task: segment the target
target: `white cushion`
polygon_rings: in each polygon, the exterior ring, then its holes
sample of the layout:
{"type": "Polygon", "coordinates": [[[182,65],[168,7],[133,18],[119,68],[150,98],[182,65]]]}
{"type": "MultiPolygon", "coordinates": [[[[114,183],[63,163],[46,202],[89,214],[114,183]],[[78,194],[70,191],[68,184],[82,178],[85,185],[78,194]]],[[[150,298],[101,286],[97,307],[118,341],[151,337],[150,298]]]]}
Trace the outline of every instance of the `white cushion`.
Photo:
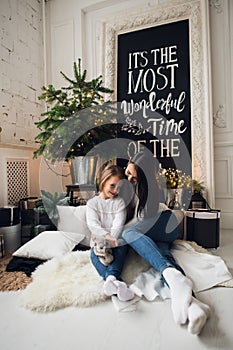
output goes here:
{"type": "Polygon", "coordinates": [[[57,228],[58,230],[62,231],[66,231],[73,232],[85,235],[85,239],[82,242],[83,245],[90,246],[90,241],[91,233],[89,229],[88,228],[86,221],[86,207],[85,205],[83,206],[76,206],[78,207],[70,206],[57,206],[59,217],[57,228]]]}
{"type": "Polygon", "coordinates": [[[86,237],[80,234],[70,232],[56,231],[44,231],[34,238],[25,244],[13,253],[13,256],[19,257],[32,258],[37,258],[42,260],[46,260],[63,255],[69,252],[79,243],[86,237]]]}

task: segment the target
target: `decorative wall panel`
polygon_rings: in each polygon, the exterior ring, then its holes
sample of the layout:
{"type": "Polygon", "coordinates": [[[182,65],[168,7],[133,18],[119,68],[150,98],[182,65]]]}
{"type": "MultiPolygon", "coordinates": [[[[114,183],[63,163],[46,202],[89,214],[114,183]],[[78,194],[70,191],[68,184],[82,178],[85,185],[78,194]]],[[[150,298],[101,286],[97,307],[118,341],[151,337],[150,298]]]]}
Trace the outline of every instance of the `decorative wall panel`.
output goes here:
{"type": "Polygon", "coordinates": [[[232,187],[232,175],[230,169],[231,169],[233,165],[231,156],[223,156],[219,158],[215,158],[215,171],[216,177],[215,175],[216,194],[216,198],[233,198],[232,187]]]}
{"type": "Polygon", "coordinates": [[[18,205],[18,201],[22,198],[24,198],[28,196],[28,179],[28,161],[26,160],[7,160],[6,168],[7,172],[7,197],[8,205],[14,205],[12,206],[18,205]]]}
{"type": "Polygon", "coordinates": [[[70,20],[58,22],[52,25],[51,32],[51,43],[52,47],[51,54],[52,52],[51,59],[52,82],[48,82],[54,84],[58,88],[64,85],[64,79],[60,72],[60,71],[64,72],[68,76],[73,76],[73,63],[75,59],[74,54],[75,49],[74,32],[74,24],[73,19],[68,19],[70,20]],[[61,42],[61,37],[63,39],[61,42]],[[67,66],[67,62],[69,63],[67,66]]]}
{"type": "Polygon", "coordinates": [[[132,31],[166,23],[170,23],[184,19],[189,19],[190,27],[191,81],[192,130],[192,173],[194,178],[203,181],[207,189],[208,195],[208,200],[211,206],[214,206],[214,190],[213,167],[213,141],[212,134],[213,130],[212,119],[212,109],[210,75],[210,68],[209,27],[209,19],[208,15],[209,1],[191,0],[189,1],[174,1],[164,6],[156,6],[149,9],[139,9],[125,13],[119,13],[114,16],[103,21],[103,50],[105,53],[103,63],[103,68],[105,85],[112,88],[117,91],[116,81],[117,73],[117,38],[120,33],[132,32],[132,31]]]}

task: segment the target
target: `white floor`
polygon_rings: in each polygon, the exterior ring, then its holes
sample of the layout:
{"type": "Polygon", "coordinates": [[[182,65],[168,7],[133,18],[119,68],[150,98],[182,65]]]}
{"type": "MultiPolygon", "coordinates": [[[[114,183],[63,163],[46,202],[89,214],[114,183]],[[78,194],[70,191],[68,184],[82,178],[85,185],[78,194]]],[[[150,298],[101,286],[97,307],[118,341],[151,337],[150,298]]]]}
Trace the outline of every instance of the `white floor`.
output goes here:
{"type": "MultiPolygon", "coordinates": [[[[187,349],[191,350],[212,349],[233,349],[233,334],[232,330],[233,310],[233,288],[218,287],[198,294],[198,298],[211,306],[212,314],[200,336],[189,335],[185,326],[181,327],[176,325],[173,321],[170,306],[170,300],[150,302],[140,300],[136,311],[127,313],[117,312],[111,301],[89,308],[84,309],[71,307],[51,313],[41,314],[22,309],[19,304],[20,292],[0,293],[0,350],[10,350],[14,349],[31,350],[35,349],[40,350],[71,350],[75,349],[86,350],[166,350],[187,349]]],[[[222,257],[233,274],[233,231],[221,231],[221,245],[214,253],[222,257]]]]}

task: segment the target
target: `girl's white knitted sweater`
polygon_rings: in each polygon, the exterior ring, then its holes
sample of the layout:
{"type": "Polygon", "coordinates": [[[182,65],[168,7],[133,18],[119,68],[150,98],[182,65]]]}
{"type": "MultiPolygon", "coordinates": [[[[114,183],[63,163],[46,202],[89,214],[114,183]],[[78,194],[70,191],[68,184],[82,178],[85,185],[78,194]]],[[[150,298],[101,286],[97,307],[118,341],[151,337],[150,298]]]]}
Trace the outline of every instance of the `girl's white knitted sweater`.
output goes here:
{"type": "MultiPolygon", "coordinates": [[[[103,236],[109,234],[117,239],[120,238],[121,234],[123,230],[126,218],[126,213],[125,204],[122,198],[118,197],[107,199],[103,199],[99,196],[96,196],[88,200],[87,204],[86,213],[86,218],[88,227],[91,232],[94,236],[100,235],[103,236]]],[[[91,247],[93,242],[91,240],[91,247]]]]}

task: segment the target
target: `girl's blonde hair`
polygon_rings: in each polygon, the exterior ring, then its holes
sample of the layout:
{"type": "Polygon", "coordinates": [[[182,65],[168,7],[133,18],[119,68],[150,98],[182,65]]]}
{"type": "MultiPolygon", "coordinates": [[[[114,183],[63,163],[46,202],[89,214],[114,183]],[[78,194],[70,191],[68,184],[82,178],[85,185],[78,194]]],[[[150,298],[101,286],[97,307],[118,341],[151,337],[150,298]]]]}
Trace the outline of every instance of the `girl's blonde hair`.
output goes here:
{"type": "Polygon", "coordinates": [[[124,172],[122,168],[109,162],[106,164],[103,165],[105,166],[102,166],[98,173],[97,180],[97,182],[98,188],[100,192],[102,191],[105,184],[108,179],[113,176],[118,176],[120,180],[121,179],[125,179],[125,177],[124,172]]]}

